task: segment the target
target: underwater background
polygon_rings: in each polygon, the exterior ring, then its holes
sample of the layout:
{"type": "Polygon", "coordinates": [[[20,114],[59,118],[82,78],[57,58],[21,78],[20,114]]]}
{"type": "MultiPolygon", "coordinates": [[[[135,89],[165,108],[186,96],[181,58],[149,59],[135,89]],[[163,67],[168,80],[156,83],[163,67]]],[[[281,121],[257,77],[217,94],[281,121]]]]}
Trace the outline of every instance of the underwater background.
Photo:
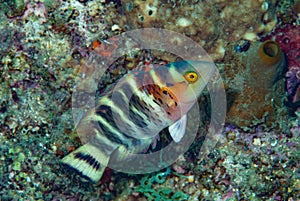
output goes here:
{"type": "MultiPolygon", "coordinates": [[[[0,200],[159,200],[264,200],[293,201],[300,200],[300,108],[300,25],[300,2],[296,0],[260,0],[240,1],[210,0],[206,1],[190,0],[60,0],[0,0],[0,144],[0,200]],[[223,79],[227,98],[227,113],[222,138],[207,156],[198,156],[209,121],[209,95],[207,91],[198,99],[201,110],[201,121],[197,137],[187,152],[169,167],[154,173],[139,175],[131,175],[107,169],[99,183],[90,182],[62,167],[60,159],[81,145],[77,136],[72,111],[72,98],[73,88],[77,83],[76,77],[83,72],[88,76],[91,70],[86,62],[93,52],[109,57],[110,51],[102,51],[107,39],[130,30],[150,27],[167,29],[183,34],[192,39],[204,48],[213,59],[223,79]]],[[[100,93],[127,72],[147,62],[160,63],[169,63],[179,59],[175,55],[158,51],[144,50],[124,55],[110,67],[100,83],[85,83],[90,87],[98,87],[100,93]]],[[[169,138],[164,130],[159,144],[164,144],[169,138]]]]}

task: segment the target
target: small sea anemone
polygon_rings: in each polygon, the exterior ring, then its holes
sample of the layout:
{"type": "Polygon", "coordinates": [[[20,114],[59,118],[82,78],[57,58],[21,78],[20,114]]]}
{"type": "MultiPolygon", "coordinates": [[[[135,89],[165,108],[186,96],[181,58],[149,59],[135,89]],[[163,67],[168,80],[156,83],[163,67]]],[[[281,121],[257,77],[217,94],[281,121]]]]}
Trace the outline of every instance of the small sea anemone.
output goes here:
{"type": "Polygon", "coordinates": [[[258,50],[258,54],[260,58],[260,62],[263,67],[266,68],[272,68],[274,73],[275,73],[271,80],[273,84],[280,79],[283,78],[286,71],[286,60],[285,56],[278,43],[272,40],[268,40],[262,43],[258,50]]]}

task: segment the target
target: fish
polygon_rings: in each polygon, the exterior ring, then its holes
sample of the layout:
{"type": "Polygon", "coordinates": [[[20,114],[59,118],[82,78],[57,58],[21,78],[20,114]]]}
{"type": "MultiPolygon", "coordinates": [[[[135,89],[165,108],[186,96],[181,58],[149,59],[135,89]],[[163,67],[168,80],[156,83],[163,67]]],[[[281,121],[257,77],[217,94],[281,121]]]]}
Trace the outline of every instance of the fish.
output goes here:
{"type": "Polygon", "coordinates": [[[88,111],[78,124],[77,131],[84,144],[80,147],[66,156],[62,160],[63,164],[74,169],[83,176],[94,182],[96,182],[100,180],[112,154],[117,151],[125,156],[127,153],[139,153],[148,148],[157,138],[162,130],[168,127],[168,130],[173,140],[178,143],[183,137],[185,133],[187,122],[187,113],[197,101],[203,90],[214,72],[214,63],[207,61],[200,61],[188,60],[174,62],[159,66],[146,67],[142,69],[134,69],[126,74],[116,83],[101,95],[95,102],[95,107],[88,111]]]}

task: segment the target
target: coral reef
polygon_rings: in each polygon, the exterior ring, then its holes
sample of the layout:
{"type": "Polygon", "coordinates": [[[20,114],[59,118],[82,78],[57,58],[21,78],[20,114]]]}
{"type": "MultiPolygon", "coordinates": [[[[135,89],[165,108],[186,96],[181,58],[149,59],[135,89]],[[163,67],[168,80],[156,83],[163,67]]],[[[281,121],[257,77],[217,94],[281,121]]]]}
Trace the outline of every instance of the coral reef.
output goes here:
{"type": "MultiPolygon", "coordinates": [[[[281,72],[276,72],[277,60],[271,65],[262,63],[270,59],[260,59],[259,46],[268,40],[276,41],[286,56],[288,68],[286,85],[290,101],[296,104],[299,100],[299,3],[291,0],[277,1],[227,1],[222,0],[202,1],[178,1],[156,0],[136,1],[72,0],[0,0],[0,112],[0,200],[145,200],[149,199],[206,200],[299,200],[300,191],[299,152],[300,146],[299,135],[300,131],[299,114],[292,117],[285,114],[285,107],[281,104],[285,94],[281,79],[274,84],[281,72]],[[152,27],[165,28],[182,33],[196,41],[208,51],[216,61],[225,83],[232,110],[227,121],[242,127],[242,129],[226,124],[222,139],[214,151],[200,160],[199,152],[209,117],[205,116],[209,111],[206,102],[207,97],[201,97],[203,121],[195,141],[187,152],[169,169],[146,175],[131,175],[119,173],[108,169],[100,183],[91,183],[63,169],[59,162],[62,157],[79,146],[76,136],[71,107],[71,99],[77,75],[81,73],[87,75],[91,70],[86,62],[92,51],[100,50],[107,43],[107,39],[122,32],[141,27],[152,27]]],[[[146,51],[139,53],[125,55],[112,65],[99,84],[99,92],[103,91],[118,79],[121,75],[145,62],[164,63],[177,59],[174,55],[146,51]]],[[[101,51],[97,53],[109,55],[108,51],[101,51]]],[[[167,137],[163,134],[161,142],[167,137]]]]}
{"type": "Polygon", "coordinates": [[[239,41],[241,39],[256,40],[261,33],[267,33],[272,30],[276,23],[276,19],[271,11],[274,5],[269,2],[261,1],[249,1],[241,3],[237,1],[221,1],[217,0],[209,1],[160,1],[156,0],[144,1],[137,0],[133,1],[127,1],[122,1],[124,11],[129,29],[142,28],[148,27],[163,28],[175,31],[187,35],[204,47],[207,52],[216,60],[222,59],[224,55],[225,49],[228,43],[239,41]],[[237,12],[241,10],[242,12],[237,12]],[[266,15],[268,16],[266,20],[266,15]]]}
{"type": "MultiPolygon", "coordinates": [[[[259,128],[255,131],[255,134],[249,133],[227,124],[223,133],[224,137],[218,146],[203,161],[195,161],[190,152],[183,157],[187,160],[177,162],[176,165],[184,167],[190,173],[186,174],[172,172],[167,176],[166,181],[155,183],[155,177],[158,173],[142,177],[141,181],[150,182],[153,188],[146,187],[142,188],[144,192],[153,192],[166,186],[179,187],[182,192],[188,196],[187,200],[287,200],[298,200],[300,191],[299,181],[299,165],[297,162],[300,158],[297,150],[300,146],[299,135],[299,126],[297,125],[288,131],[280,134],[273,132],[266,132],[259,128]],[[189,163],[189,167],[185,166],[189,163]]],[[[134,192],[143,186],[142,182],[135,190],[127,195],[122,195],[121,200],[143,200],[144,195],[151,198],[152,194],[145,195],[134,192]]]]}

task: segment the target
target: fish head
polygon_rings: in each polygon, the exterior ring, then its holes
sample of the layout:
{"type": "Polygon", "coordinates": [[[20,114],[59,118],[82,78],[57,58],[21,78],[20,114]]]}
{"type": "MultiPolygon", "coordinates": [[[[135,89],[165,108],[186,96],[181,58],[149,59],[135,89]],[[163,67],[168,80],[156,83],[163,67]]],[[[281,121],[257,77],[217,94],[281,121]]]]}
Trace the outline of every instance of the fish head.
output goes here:
{"type": "Polygon", "coordinates": [[[198,98],[209,81],[213,75],[215,70],[215,66],[213,62],[199,61],[181,61],[179,62],[175,62],[168,64],[170,74],[172,79],[172,83],[166,83],[166,86],[171,93],[176,97],[181,104],[193,104],[198,98]]]}
{"type": "Polygon", "coordinates": [[[212,62],[200,61],[181,61],[170,63],[163,66],[157,66],[151,69],[152,70],[137,71],[132,75],[139,85],[138,90],[146,90],[149,95],[151,95],[155,101],[166,113],[168,118],[174,121],[178,119],[189,111],[190,108],[196,103],[198,98],[209,81],[213,75],[216,68],[212,62]]]}
{"type": "Polygon", "coordinates": [[[180,61],[176,62],[170,63],[162,67],[155,69],[155,75],[160,79],[153,79],[158,81],[155,86],[152,85],[151,95],[152,93],[154,95],[155,99],[159,100],[162,106],[172,120],[177,120],[189,111],[194,104],[196,103],[198,98],[209,81],[213,75],[216,68],[212,62],[200,61],[180,61]],[[154,93],[159,92],[161,93],[154,93]]]}

